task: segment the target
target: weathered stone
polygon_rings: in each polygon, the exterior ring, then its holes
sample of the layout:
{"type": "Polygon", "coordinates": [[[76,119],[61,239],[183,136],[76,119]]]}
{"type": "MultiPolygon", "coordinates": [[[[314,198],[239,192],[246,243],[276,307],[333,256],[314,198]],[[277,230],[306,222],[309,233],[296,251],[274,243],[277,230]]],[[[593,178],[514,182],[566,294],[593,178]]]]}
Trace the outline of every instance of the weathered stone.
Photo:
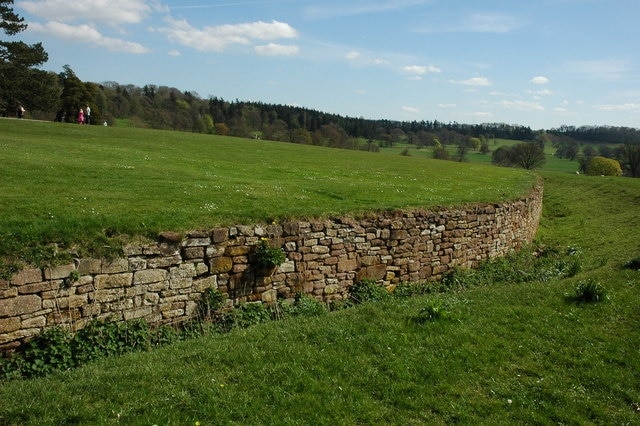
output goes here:
{"type": "Polygon", "coordinates": [[[324,293],[325,295],[329,295],[334,294],[338,292],[340,287],[339,286],[338,284],[328,284],[330,285],[326,285],[324,289],[324,293]]]}
{"type": "Polygon", "coordinates": [[[114,259],[116,260],[104,261],[102,263],[102,274],[115,274],[127,272],[129,271],[129,263],[127,259],[114,259]]]}
{"type": "Polygon", "coordinates": [[[381,264],[377,264],[379,265],[374,265],[364,268],[359,269],[356,274],[356,281],[359,282],[366,280],[373,280],[377,281],[383,279],[386,273],[387,269],[387,265],[381,264]]]}
{"type": "Polygon", "coordinates": [[[148,306],[143,307],[132,310],[128,310],[123,313],[125,321],[131,320],[134,319],[146,317],[152,313],[152,308],[148,306]]]}
{"type": "Polygon", "coordinates": [[[42,271],[38,268],[28,268],[21,270],[12,276],[10,283],[17,286],[33,283],[39,282],[43,280],[43,275],[42,271]]]}
{"type": "Polygon", "coordinates": [[[21,294],[34,294],[44,292],[51,291],[59,289],[60,285],[60,281],[45,281],[43,282],[39,282],[37,283],[24,285],[18,288],[18,292],[21,294]]]}
{"type": "Polygon", "coordinates": [[[205,256],[205,247],[201,246],[197,247],[185,247],[183,250],[183,258],[186,260],[203,259],[205,256]]]}
{"type": "Polygon", "coordinates": [[[66,265],[62,265],[52,268],[45,268],[44,273],[45,280],[52,280],[68,278],[71,273],[76,271],[76,268],[74,264],[70,264],[66,265]]]}
{"type": "Polygon", "coordinates": [[[210,264],[210,273],[215,274],[226,273],[231,271],[233,267],[233,262],[231,257],[219,257],[211,259],[210,264]]]}
{"type": "Polygon", "coordinates": [[[148,262],[148,267],[153,269],[164,268],[174,266],[182,263],[182,257],[178,254],[170,256],[165,256],[157,258],[149,259],[148,262]]]}
{"type": "Polygon", "coordinates": [[[271,289],[262,293],[261,300],[265,303],[273,303],[277,301],[277,290],[273,289],[271,289]]]}
{"type": "Polygon", "coordinates": [[[0,317],[12,317],[35,312],[42,309],[42,299],[36,295],[22,295],[24,296],[19,296],[8,299],[0,300],[0,317]]]}
{"type": "Polygon", "coordinates": [[[357,263],[355,259],[350,259],[352,260],[345,260],[338,262],[337,270],[340,272],[351,271],[355,270],[357,267],[357,263]]]}
{"type": "Polygon", "coordinates": [[[95,283],[96,289],[106,289],[124,287],[133,285],[133,273],[120,273],[122,274],[102,275],[97,275],[95,278],[95,283]]]}
{"type": "Polygon", "coordinates": [[[9,318],[0,319],[0,334],[3,334],[13,332],[21,328],[21,321],[19,317],[13,317],[9,318]]]}
{"type": "Polygon", "coordinates": [[[79,274],[83,275],[90,274],[98,274],[102,273],[102,261],[99,259],[85,258],[87,259],[79,259],[77,269],[79,274]]]}
{"type": "Polygon", "coordinates": [[[190,263],[180,264],[179,267],[171,268],[170,273],[170,279],[183,278],[191,278],[195,276],[196,272],[194,264],[190,263]]]}
{"type": "Polygon", "coordinates": [[[138,271],[133,274],[133,284],[137,285],[155,283],[162,282],[168,279],[169,274],[166,270],[160,269],[148,269],[146,270],[138,271]]]}

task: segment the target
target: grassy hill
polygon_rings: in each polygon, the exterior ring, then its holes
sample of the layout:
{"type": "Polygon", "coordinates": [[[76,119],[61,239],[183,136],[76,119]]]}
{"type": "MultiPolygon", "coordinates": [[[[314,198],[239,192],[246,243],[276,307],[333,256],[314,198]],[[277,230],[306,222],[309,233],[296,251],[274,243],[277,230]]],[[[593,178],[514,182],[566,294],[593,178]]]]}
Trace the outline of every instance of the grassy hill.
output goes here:
{"type": "MultiPolygon", "coordinates": [[[[571,249],[579,255],[584,269],[572,278],[516,283],[507,279],[459,291],[425,295],[407,300],[371,303],[314,317],[265,323],[226,334],[188,340],[155,350],[106,359],[40,379],[7,381],[0,386],[0,424],[331,424],[637,424],[640,420],[640,315],[638,308],[640,271],[626,267],[630,260],[640,261],[640,179],[578,176],[568,172],[542,170],[545,186],[543,216],[536,244],[571,249]],[[607,292],[600,303],[578,303],[566,297],[584,283],[596,283],[607,292]],[[422,323],[411,321],[429,306],[445,306],[450,317],[422,323]]],[[[6,249],[21,242],[58,241],[67,244],[119,232],[152,235],[159,230],[214,226],[220,224],[357,212],[368,210],[488,201],[519,196],[538,176],[534,174],[470,163],[464,164],[382,153],[374,154],[239,139],[150,131],[0,120],[0,238],[6,249]]]]}
{"type": "Polygon", "coordinates": [[[535,174],[520,171],[380,153],[370,153],[284,143],[145,129],[93,126],[6,119],[0,121],[0,257],[14,255],[30,260],[47,259],[47,248],[41,244],[56,243],[60,249],[74,247],[76,251],[98,251],[113,244],[112,238],[122,235],[140,235],[152,237],[165,230],[180,231],[243,223],[282,221],[290,218],[317,217],[329,215],[358,214],[367,211],[496,201],[521,196],[537,178],[535,174]]]}
{"type": "Polygon", "coordinates": [[[4,382],[0,388],[0,424],[256,424],[637,424],[640,420],[640,316],[638,306],[640,271],[624,267],[630,259],[640,260],[640,179],[579,176],[555,172],[542,172],[545,181],[544,210],[537,244],[571,248],[582,257],[583,270],[573,278],[517,283],[506,280],[462,291],[427,295],[398,302],[370,303],[312,318],[265,323],[227,334],[189,340],[153,351],[102,360],[74,370],[39,379],[4,382]],[[595,282],[606,290],[607,298],[598,303],[578,303],[567,298],[581,283],[595,282]],[[447,307],[451,317],[419,324],[411,320],[434,302],[447,307]]]}

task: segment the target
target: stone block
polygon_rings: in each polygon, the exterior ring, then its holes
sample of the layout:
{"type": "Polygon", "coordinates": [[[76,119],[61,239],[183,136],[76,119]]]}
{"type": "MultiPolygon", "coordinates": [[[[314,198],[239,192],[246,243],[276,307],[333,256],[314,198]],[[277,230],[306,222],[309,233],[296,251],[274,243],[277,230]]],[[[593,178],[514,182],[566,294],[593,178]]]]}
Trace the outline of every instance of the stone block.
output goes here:
{"type": "Polygon", "coordinates": [[[103,275],[97,275],[95,278],[95,285],[96,289],[107,289],[123,287],[131,286],[133,282],[133,273],[119,273],[121,274],[103,275]]]}
{"type": "Polygon", "coordinates": [[[102,274],[117,274],[127,272],[129,271],[129,263],[127,259],[116,259],[112,260],[103,260],[102,265],[102,274]]]}
{"type": "Polygon", "coordinates": [[[43,275],[42,271],[38,268],[28,268],[18,271],[11,279],[11,284],[19,286],[27,284],[39,282],[43,280],[43,275]]]}
{"type": "Polygon", "coordinates": [[[205,247],[201,246],[197,246],[199,247],[185,247],[183,250],[183,258],[186,260],[203,259],[205,256],[205,247]]]}
{"type": "Polygon", "coordinates": [[[51,268],[45,268],[44,273],[45,280],[50,280],[63,279],[68,277],[73,272],[77,270],[74,264],[68,264],[66,265],[62,265],[51,268]]]}
{"type": "Polygon", "coordinates": [[[196,271],[195,267],[193,263],[186,263],[178,266],[179,267],[171,268],[170,273],[170,279],[187,278],[191,278],[196,275],[196,271]]]}
{"type": "Polygon", "coordinates": [[[59,289],[60,285],[60,281],[45,281],[43,282],[39,282],[37,283],[24,285],[18,288],[18,294],[33,294],[45,292],[52,291],[59,289]]]}
{"type": "Polygon", "coordinates": [[[229,236],[229,229],[227,228],[217,228],[212,231],[211,235],[212,243],[217,244],[221,243],[228,240],[229,236]]]}
{"type": "Polygon", "coordinates": [[[219,258],[214,258],[210,260],[210,274],[217,274],[226,273],[231,271],[233,267],[233,262],[231,257],[217,257],[219,258]]]}
{"type": "Polygon", "coordinates": [[[94,274],[98,274],[102,273],[102,261],[99,259],[86,258],[88,259],[80,259],[77,267],[78,271],[81,275],[94,274]]]}
{"type": "Polygon", "coordinates": [[[357,267],[357,261],[354,259],[350,259],[348,260],[343,260],[339,262],[337,268],[338,272],[343,272],[352,271],[356,269],[357,267]]]}
{"type": "Polygon", "coordinates": [[[20,318],[16,317],[11,317],[13,318],[8,318],[0,319],[0,334],[10,333],[15,331],[21,328],[21,322],[20,318]]]}
{"type": "Polygon", "coordinates": [[[150,259],[148,261],[148,267],[154,269],[164,268],[173,266],[178,265],[182,263],[182,259],[178,252],[178,254],[150,259]]]}
{"type": "Polygon", "coordinates": [[[24,295],[6,299],[0,301],[0,317],[12,317],[32,313],[42,309],[42,299],[36,295],[24,295]]]}
{"type": "Polygon", "coordinates": [[[132,310],[125,311],[123,314],[125,321],[133,319],[142,318],[152,314],[152,309],[150,306],[146,306],[144,307],[143,307],[132,310]]]}
{"type": "Polygon", "coordinates": [[[271,289],[262,293],[261,298],[262,302],[267,303],[275,303],[277,300],[277,290],[273,289],[271,289]]]}
{"type": "Polygon", "coordinates": [[[138,271],[133,274],[133,285],[142,285],[146,284],[162,282],[168,279],[169,274],[166,270],[160,269],[145,269],[147,270],[138,271]]]}

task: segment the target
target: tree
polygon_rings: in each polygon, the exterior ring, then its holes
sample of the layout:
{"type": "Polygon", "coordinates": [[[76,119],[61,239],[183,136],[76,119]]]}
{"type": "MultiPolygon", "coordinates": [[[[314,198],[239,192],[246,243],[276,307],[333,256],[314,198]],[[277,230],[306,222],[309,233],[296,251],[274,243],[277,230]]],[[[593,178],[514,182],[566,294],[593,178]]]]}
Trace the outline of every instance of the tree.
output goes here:
{"type": "Polygon", "coordinates": [[[640,143],[629,143],[624,144],[616,150],[616,156],[622,164],[627,175],[633,177],[640,177],[640,143]]]}
{"type": "Polygon", "coordinates": [[[63,67],[64,71],[59,77],[62,82],[62,93],[60,97],[62,104],[62,108],[67,122],[75,122],[79,109],[83,107],[92,100],[90,94],[85,85],[75,74],[68,64],[63,67]]]}
{"type": "Polygon", "coordinates": [[[619,162],[613,159],[604,158],[604,157],[597,156],[592,158],[589,164],[587,171],[589,175],[616,176],[622,175],[622,169],[619,162]]]}
{"type": "MultiPolygon", "coordinates": [[[[14,111],[17,105],[21,104],[28,109],[35,107],[50,107],[50,105],[39,105],[44,102],[51,103],[50,94],[46,88],[50,85],[55,87],[53,76],[41,70],[34,69],[48,60],[48,56],[41,43],[29,45],[21,41],[0,41],[0,111],[5,115],[14,111]],[[46,89],[43,97],[38,90],[46,89]]],[[[27,26],[22,18],[13,11],[13,0],[0,0],[0,28],[7,36],[13,36],[25,30],[27,26]]]]}
{"type": "Polygon", "coordinates": [[[511,146],[503,146],[494,151],[492,155],[492,163],[498,165],[516,167],[521,167],[528,170],[537,168],[543,165],[546,160],[543,147],[539,143],[533,142],[524,142],[511,146]]]}
{"type": "Polygon", "coordinates": [[[525,169],[530,170],[540,167],[545,163],[546,159],[544,152],[544,148],[535,142],[525,142],[517,144],[513,147],[515,164],[525,169]]]}

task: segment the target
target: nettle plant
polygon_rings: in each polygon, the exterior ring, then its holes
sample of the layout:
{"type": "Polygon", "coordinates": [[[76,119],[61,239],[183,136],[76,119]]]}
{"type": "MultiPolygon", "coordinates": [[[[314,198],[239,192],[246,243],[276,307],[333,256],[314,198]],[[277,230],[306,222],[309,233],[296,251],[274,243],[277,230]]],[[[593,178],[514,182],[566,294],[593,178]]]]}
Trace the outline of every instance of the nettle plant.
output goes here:
{"type": "Polygon", "coordinates": [[[256,246],[256,258],[259,265],[269,268],[277,267],[286,261],[286,256],[282,248],[278,247],[273,247],[270,243],[268,238],[261,238],[258,242],[256,246]]]}

